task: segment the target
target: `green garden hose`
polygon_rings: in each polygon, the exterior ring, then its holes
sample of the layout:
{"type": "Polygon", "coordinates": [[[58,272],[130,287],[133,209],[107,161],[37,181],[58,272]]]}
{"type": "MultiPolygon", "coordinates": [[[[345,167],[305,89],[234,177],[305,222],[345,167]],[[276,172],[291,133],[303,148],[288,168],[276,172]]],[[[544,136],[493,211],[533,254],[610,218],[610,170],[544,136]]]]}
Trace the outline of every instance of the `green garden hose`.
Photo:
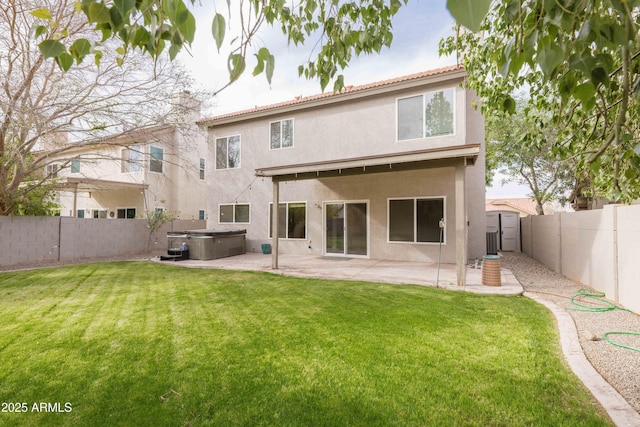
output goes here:
{"type": "Polygon", "coordinates": [[[608,335],[627,335],[640,336],[640,333],[636,332],[607,332],[603,334],[603,339],[613,345],[616,346],[628,349],[635,351],[640,352],[640,348],[629,346],[614,342],[608,338],[608,335]]]}
{"type": "Polygon", "coordinates": [[[610,301],[604,299],[605,293],[591,289],[583,288],[578,291],[578,293],[571,298],[571,303],[578,308],[571,307],[567,310],[590,312],[602,312],[611,311],[617,309],[631,312],[631,311],[616,305],[610,301]],[[586,299],[593,300],[604,305],[597,306],[581,304],[578,300],[581,299],[586,299]]]}
{"type": "MultiPolygon", "coordinates": [[[[602,297],[605,297],[605,293],[591,289],[583,288],[578,291],[578,293],[571,298],[571,302],[575,307],[568,308],[568,310],[588,312],[602,312],[611,311],[616,309],[626,311],[633,313],[632,311],[618,306],[602,297]],[[585,299],[592,300],[605,305],[598,305],[598,306],[582,304],[576,300],[585,299]]],[[[608,338],[608,335],[625,335],[640,336],[640,333],[636,332],[607,332],[603,334],[603,339],[613,345],[635,351],[640,352],[640,348],[625,345],[615,342],[608,338]]]]}

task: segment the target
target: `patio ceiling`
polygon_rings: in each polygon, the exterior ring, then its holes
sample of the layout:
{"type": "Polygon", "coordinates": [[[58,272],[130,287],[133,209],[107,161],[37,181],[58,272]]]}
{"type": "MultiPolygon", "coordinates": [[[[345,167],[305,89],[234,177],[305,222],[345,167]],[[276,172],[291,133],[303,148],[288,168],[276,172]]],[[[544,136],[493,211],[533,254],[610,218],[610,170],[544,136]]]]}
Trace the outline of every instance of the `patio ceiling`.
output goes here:
{"type": "Polygon", "coordinates": [[[139,183],[120,181],[105,180],[81,177],[66,177],[64,182],[57,185],[57,189],[72,191],[104,191],[127,190],[144,190],[148,189],[149,185],[144,183],[139,183]]]}
{"type": "Polygon", "coordinates": [[[397,171],[423,169],[443,165],[449,160],[458,159],[464,159],[466,165],[474,165],[480,151],[480,144],[466,144],[466,145],[442,147],[407,152],[342,159],[262,168],[256,169],[256,175],[262,177],[269,177],[276,181],[315,179],[337,176],[343,176],[397,171]]]}

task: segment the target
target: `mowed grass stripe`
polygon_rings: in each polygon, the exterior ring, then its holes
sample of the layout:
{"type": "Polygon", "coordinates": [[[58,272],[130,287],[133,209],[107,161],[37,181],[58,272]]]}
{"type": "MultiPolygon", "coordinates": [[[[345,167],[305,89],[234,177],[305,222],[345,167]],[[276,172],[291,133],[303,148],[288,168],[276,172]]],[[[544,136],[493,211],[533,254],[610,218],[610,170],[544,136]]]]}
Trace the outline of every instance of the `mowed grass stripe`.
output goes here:
{"type": "Polygon", "coordinates": [[[1,414],[0,424],[13,425],[405,425],[608,425],[608,421],[563,362],[550,312],[528,299],[479,296],[420,287],[291,278],[262,273],[200,270],[138,262],[96,264],[0,274],[0,401],[71,402],[74,410],[67,414],[1,414]]]}

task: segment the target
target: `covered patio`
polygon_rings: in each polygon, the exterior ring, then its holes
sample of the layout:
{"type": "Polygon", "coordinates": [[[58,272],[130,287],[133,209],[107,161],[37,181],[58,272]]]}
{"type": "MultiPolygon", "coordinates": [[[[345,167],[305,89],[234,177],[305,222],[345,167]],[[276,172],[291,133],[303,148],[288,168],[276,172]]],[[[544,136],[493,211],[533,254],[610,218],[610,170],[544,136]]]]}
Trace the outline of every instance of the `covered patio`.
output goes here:
{"type": "Polygon", "coordinates": [[[77,212],[77,207],[78,193],[83,192],[91,194],[90,192],[109,191],[137,190],[141,191],[143,202],[146,206],[146,193],[150,184],[125,181],[116,181],[83,177],[65,177],[61,183],[57,184],[56,188],[61,191],[68,191],[73,193],[73,201],[72,216],[75,217],[77,212]]]}
{"type": "MultiPolygon", "coordinates": [[[[272,197],[273,206],[280,206],[280,184],[287,181],[310,180],[332,177],[344,177],[403,171],[412,171],[447,166],[455,169],[454,183],[455,219],[453,226],[455,230],[455,246],[456,260],[453,283],[463,287],[467,282],[467,270],[468,216],[465,191],[466,181],[466,167],[475,164],[480,152],[480,144],[467,144],[463,145],[439,147],[420,150],[371,156],[260,168],[256,170],[256,176],[270,178],[273,184],[272,197]]],[[[275,270],[281,268],[279,257],[279,226],[278,209],[273,209],[272,226],[274,231],[272,239],[272,255],[271,268],[275,270]]]]}
{"type": "Polygon", "coordinates": [[[171,265],[194,268],[260,271],[287,276],[328,279],[351,280],[437,287],[449,290],[462,291],[480,294],[492,294],[513,296],[523,294],[523,288],[510,271],[501,269],[501,286],[486,286],[482,284],[481,270],[472,266],[466,266],[466,286],[457,286],[457,267],[453,264],[442,264],[438,272],[438,265],[431,263],[354,258],[340,258],[309,255],[280,254],[278,270],[272,269],[271,256],[258,253],[246,253],[246,254],[212,260],[187,260],[171,263],[171,265]]]}

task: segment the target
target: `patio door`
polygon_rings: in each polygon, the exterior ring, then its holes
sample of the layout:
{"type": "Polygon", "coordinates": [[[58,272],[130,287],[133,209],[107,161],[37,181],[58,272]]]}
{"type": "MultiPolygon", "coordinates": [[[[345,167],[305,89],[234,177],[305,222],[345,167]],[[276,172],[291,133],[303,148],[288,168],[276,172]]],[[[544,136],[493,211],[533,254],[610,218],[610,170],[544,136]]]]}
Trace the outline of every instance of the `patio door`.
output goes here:
{"type": "Polygon", "coordinates": [[[359,256],[364,257],[368,256],[368,202],[330,202],[325,204],[325,255],[359,256]]]}

